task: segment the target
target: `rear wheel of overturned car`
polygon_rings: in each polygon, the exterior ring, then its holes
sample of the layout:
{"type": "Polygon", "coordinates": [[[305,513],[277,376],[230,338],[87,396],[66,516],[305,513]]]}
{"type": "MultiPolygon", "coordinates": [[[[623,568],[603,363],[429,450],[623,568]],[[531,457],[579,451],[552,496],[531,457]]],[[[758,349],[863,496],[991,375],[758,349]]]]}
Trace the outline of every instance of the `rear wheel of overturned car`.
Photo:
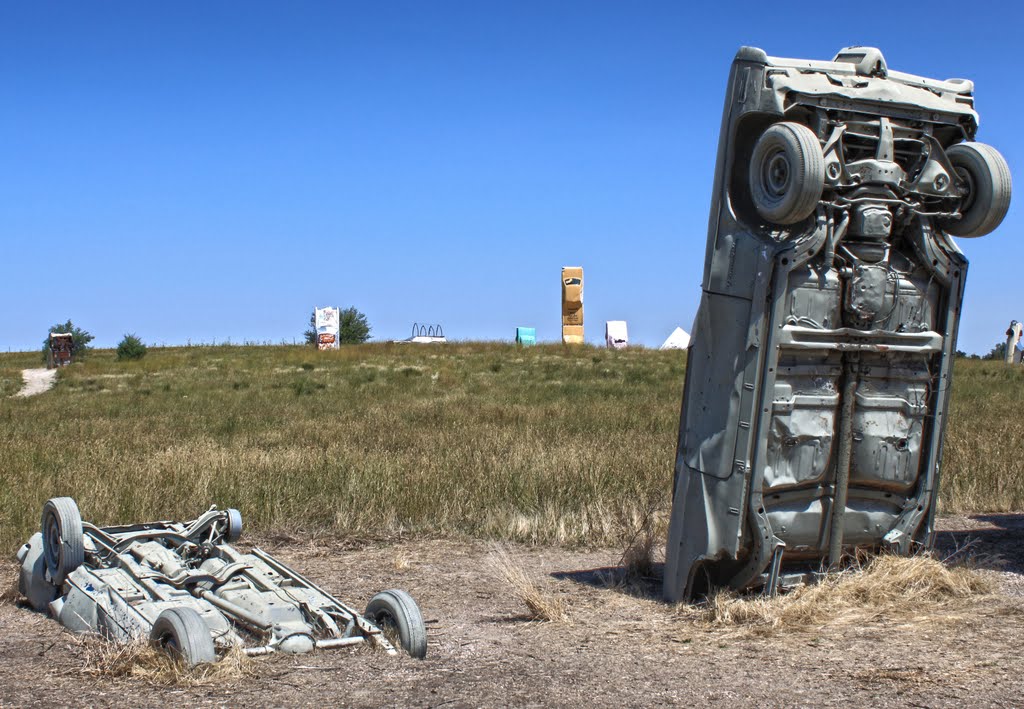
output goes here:
{"type": "Polygon", "coordinates": [[[41,522],[44,558],[47,570],[54,585],[59,587],[68,575],[84,563],[84,539],[81,516],[75,501],[69,497],[59,497],[48,500],[43,507],[41,522]]]}
{"type": "Polygon", "coordinates": [[[150,632],[150,641],[157,648],[180,660],[190,668],[200,664],[216,662],[217,657],[212,637],[208,627],[196,609],[187,607],[164,609],[157,618],[150,632]]]}
{"type": "Polygon", "coordinates": [[[242,535],[243,527],[242,517],[240,511],[234,508],[227,509],[227,528],[225,534],[227,541],[230,543],[237,541],[242,535]]]}
{"type": "Polygon", "coordinates": [[[399,589],[393,589],[378,593],[369,601],[364,616],[386,634],[392,636],[397,635],[401,646],[414,658],[421,659],[425,657],[427,650],[427,638],[426,627],[420,609],[409,594],[399,589]]]}
{"type": "Polygon", "coordinates": [[[823,192],[825,179],[825,165],[821,145],[813,131],[799,123],[781,122],[771,125],[758,140],[752,153],[748,175],[751,198],[759,215],[770,223],[788,225],[802,221],[814,212],[823,192]]]}
{"type": "Polygon", "coordinates": [[[966,185],[967,193],[961,206],[961,218],[957,220],[951,219],[940,223],[943,229],[954,236],[963,237],[979,237],[989,234],[1001,223],[1007,212],[1010,204],[1012,188],[1010,172],[1006,161],[999,152],[987,144],[966,141],[950,148],[945,152],[961,183],[966,185]]]}

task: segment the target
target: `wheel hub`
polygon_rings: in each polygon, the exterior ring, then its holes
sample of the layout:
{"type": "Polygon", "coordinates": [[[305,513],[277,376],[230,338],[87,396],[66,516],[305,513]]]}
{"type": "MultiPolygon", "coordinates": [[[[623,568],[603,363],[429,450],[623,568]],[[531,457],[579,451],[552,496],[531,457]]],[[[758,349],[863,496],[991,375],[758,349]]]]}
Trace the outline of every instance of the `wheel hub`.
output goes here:
{"type": "Polygon", "coordinates": [[[55,568],[59,561],[60,556],[61,540],[59,526],[55,517],[52,515],[48,517],[44,537],[46,543],[45,550],[46,561],[51,568],[55,568]]]}
{"type": "Polygon", "coordinates": [[[766,192],[772,197],[778,199],[783,197],[788,190],[791,173],[789,160],[783,151],[778,151],[767,158],[764,163],[763,174],[763,182],[766,192]]]}

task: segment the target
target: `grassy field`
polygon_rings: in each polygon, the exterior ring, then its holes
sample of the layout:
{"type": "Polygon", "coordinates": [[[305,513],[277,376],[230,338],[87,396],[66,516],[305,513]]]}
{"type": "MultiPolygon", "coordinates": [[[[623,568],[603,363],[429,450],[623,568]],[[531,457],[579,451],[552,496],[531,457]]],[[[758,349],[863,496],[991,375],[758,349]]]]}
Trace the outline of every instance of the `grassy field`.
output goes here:
{"type": "MultiPolygon", "coordinates": [[[[544,346],[520,350],[510,345],[474,343],[433,347],[371,343],[322,354],[303,347],[200,347],[152,349],[142,361],[119,364],[110,351],[97,351],[85,362],[62,371],[55,390],[27,400],[0,398],[3,443],[0,449],[0,550],[11,551],[37,528],[40,508],[48,496],[76,496],[87,519],[100,523],[193,517],[212,504],[240,507],[250,528],[354,537],[451,534],[546,543],[619,544],[651,510],[667,510],[685,362],[685,353],[544,346]]],[[[992,362],[958,361],[943,473],[943,511],[1000,511],[1024,509],[1024,493],[1014,448],[1024,429],[1016,414],[1024,389],[1024,371],[992,362]]],[[[22,366],[40,366],[37,353],[0,355],[0,379],[22,366]]]]}
{"type": "Polygon", "coordinates": [[[7,397],[17,392],[24,384],[21,372],[23,368],[32,368],[44,366],[44,361],[40,352],[25,352],[21,353],[0,353],[0,397],[7,397]]]}

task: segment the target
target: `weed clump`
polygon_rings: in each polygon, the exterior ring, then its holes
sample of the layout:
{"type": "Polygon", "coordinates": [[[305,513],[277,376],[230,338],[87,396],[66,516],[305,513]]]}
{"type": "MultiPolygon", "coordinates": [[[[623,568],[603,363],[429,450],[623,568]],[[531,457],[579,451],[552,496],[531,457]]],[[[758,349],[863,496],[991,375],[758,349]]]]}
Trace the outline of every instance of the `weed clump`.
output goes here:
{"type": "Polygon", "coordinates": [[[563,599],[540,588],[520,563],[513,559],[505,547],[498,545],[494,545],[488,564],[499,579],[508,584],[514,596],[524,604],[527,610],[526,619],[547,622],[564,622],[568,620],[567,608],[563,599]]]}
{"type": "Polygon", "coordinates": [[[308,378],[304,377],[292,383],[292,388],[297,396],[311,395],[317,391],[326,388],[325,384],[319,382],[315,382],[308,378]]]}
{"type": "Polygon", "coordinates": [[[729,590],[718,591],[703,605],[689,611],[696,614],[696,620],[711,626],[746,628],[763,634],[781,630],[801,632],[812,630],[826,624],[856,624],[894,617],[917,617],[927,613],[930,619],[940,619],[942,611],[951,611],[968,601],[994,594],[999,586],[992,576],[970,567],[947,564],[928,554],[905,557],[884,554],[844,571],[825,575],[820,581],[774,597],[742,597],[729,590]]]}
{"type": "Polygon", "coordinates": [[[75,637],[84,654],[82,673],[92,676],[141,679],[152,684],[166,686],[197,686],[229,681],[237,681],[256,675],[256,663],[239,646],[232,646],[216,663],[199,665],[190,668],[183,662],[143,640],[127,642],[113,642],[95,636],[75,637]]]}

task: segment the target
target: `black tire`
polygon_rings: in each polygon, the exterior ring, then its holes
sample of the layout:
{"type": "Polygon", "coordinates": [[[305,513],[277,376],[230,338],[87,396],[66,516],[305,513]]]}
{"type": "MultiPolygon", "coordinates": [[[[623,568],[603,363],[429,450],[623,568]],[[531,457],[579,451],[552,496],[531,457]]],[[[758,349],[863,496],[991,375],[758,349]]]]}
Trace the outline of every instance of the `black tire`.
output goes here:
{"type": "Polygon", "coordinates": [[[997,228],[1006,215],[1010,205],[1012,188],[1010,171],[1004,157],[990,145],[974,142],[965,142],[949,148],[946,153],[960,180],[966,183],[969,191],[962,204],[960,219],[943,222],[942,227],[950,234],[960,237],[980,237],[988,234],[997,228]]]}
{"type": "Polygon", "coordinates": [[[227,527],[225,533],[225,537],[228,543],[236,542],[241,537],[243,529],[243,523],[241,514],[239,510],[230,507],[227,511],[227,527]]]}
{"type": "Polygon", "coordinates": [[[385,633],[397,633],[402,647],[414,658],[423,660],[427,651],[427,636],[426,629],[420,609],[408,593],[397,588],[378,593],[369,601],[364,616],[385,633]]]}
{"type": "Polygon", "coordinates": [[[216,662],[217,658],[213,640],[209,628],[195,609],[188,607],[169,608],[160,613],[150,632],[150,641],[156,647],[179,659],[190,668],[202,664],[216,662]]]}
{"type": "Polygon", "coordinates": [[[68,575],[84,563],[84,538],[80,513],[75,501],[69,497],[59,497],[48,500],[43,507],[41,522],[44,556],[46,568],[53,583],[59,587],[68,575]]]}
{"type": "Polygon", "coordinates": [[[801,124],[790,122],[772,124],[761,136],[753,149],[748,175],[751,197],[758,214],[767,221],[775,224],[788,225],[802,221],[814,212],[823,192],[825,180],[825,163],[821,145],[813,131],[801,124]]]}

